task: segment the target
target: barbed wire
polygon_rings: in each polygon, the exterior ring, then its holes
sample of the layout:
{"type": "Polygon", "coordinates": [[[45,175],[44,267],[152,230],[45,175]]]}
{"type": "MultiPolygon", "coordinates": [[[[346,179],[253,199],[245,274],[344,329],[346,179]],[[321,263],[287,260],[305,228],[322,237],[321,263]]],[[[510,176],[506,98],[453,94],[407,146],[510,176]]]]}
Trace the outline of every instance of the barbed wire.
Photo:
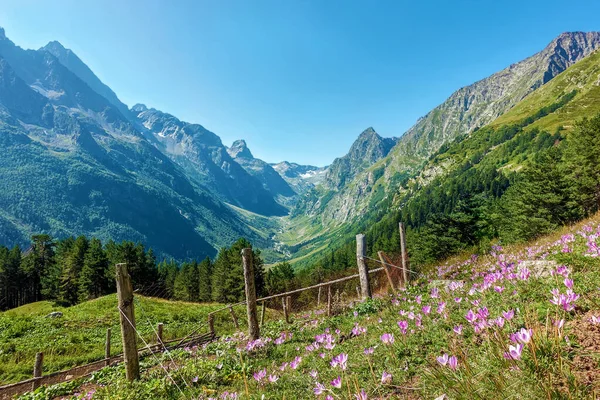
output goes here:
{"type": "Polygon", "coordinates": [[[123,311],[120,306],[118,308],[121,314],[134,330],[138,336],[142,341],[148,350],[153,356],[165,372],[167,376],[174,384],[185,398],[186,396],[183,391],[160,360],[152,350],[149,344],[148,344],[132,322],[123,311]]]}

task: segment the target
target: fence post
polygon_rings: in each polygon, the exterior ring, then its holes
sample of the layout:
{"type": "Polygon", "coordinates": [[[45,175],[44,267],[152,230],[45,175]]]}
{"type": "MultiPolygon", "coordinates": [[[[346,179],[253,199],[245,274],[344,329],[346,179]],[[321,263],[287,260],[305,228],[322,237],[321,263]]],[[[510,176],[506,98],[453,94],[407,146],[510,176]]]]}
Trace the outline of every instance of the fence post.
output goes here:
{"type": "Polygon", "coordinates": [[[209,314],[208,317],[208,323],[210,332],[212,336],[216,336],[215,333],[214,322],[214,318],[213,314],[209,314]]]}
{"type": "Polygon", "coordinates": [[[286,323],[290,323],[287,304],[285,296],[281,298],[282,302],[282,307],[286,323]]]}
{"type": "Polygon", "coordinates": [[[371,298],[371,288],[370,288],[368,271],[366,263],[364,259],[366,251],[366,242],[364,234],[356,234],[357,254],[357,262],[359,271],[359,275],[361,290],[362,299],[371,298]]]}
{"type": "Polygon", "coordinates": [[[249,332],[250,340],[257,340],[260,336],[260,330],[258,324],[256,297],[255,280],[252,259],[252,248],[246,248],[242,250],[242,255],[245,284],[245,290],[247,309],[247,313],[249,332]]]}
{"type": "Polygon", "coordinates": [[[317,307],[321,306],[320,305],[321,299],[321,294],[322,288],[321,285],[318,289],[317,303],[317,307]]]}
{"type": "Polygon", "coordinates": [[[43,359],[44,355],[43,352],[38,352],[36,355],[33,373],[33,378],[35,379],[32,384],[32,390],[33,390],[37,389],[40,385],[39,381],[42,376],[43,368],[43,359]]]}
{"type": "Polygon", "coordinates": [[[287,296],[286,298],[286,302],[289,315],[290,314],[292,313],[292,309],[291,296],[287,296]]]}
{"type": "Polygon", "coordinates": [[[234,311],[232,306],[230,304],[229,306],[229,310],[231,315],[236,329],[239,330],[239,325],[237,317],[234,311]]]}
{"type": "Polygon", "coordinates": [[[357,298],[359,299],[361,298],[361,294],[360,287],[358,286],[356,286],[357,298]]]}
{"type": "Polygon", "coordinates": [[[388,265],[387,261],[384,256],[385,255],[383,251],[378,251],[378,255],[383,266],[389,283],[392,290],[396,292],[396,287],[393,281],[392,275],[390,270],[390,266],[388,265]]]}
{"type": "Polygon", "coordinates": [[[105,350],[105,365],[108,366],[110,365],[111,353],[111,328],[108,328],[106,333],[105,350]]]}
{"type": "Polygon", "coordinates": [[[163,344],[163,323],[158,323],[157,328],[157,336],[158,344],[163,344]]]}
{"type": "Polygon", "coordinates": [[[406,244],[405,233],[405,229],[404,225],[401,221],[399,224],[400,237],[402,264],[403,287],[406,287],[408,280],[408,276],[407,255],[406,244]]]}
{"type": "Polygon", "coordinates": [[[118,308],[120,312],[120,320],[124,357],[126,369],[126,376],[127,380],[131,381],[139,379],[139,361],[137,347],[133,298],[133,291],[130,277],[128,273],[126,264],[121,263],[116,265],[116,278],[118,302],[118,308]]]}
{"type": "Polygon", "coordinates": [[[266,310],[266,305],[264,300],[262,303],[261,312],[260,325],[261,327],[264,323],[265,314],[266,310]]]}
{"type": "Polygon", "coordinates": [[[330,316],[332,315],[332,300],[331,285],[328,285],[327,288],[328,291],[327,296],[327,315],[330,316]]]}

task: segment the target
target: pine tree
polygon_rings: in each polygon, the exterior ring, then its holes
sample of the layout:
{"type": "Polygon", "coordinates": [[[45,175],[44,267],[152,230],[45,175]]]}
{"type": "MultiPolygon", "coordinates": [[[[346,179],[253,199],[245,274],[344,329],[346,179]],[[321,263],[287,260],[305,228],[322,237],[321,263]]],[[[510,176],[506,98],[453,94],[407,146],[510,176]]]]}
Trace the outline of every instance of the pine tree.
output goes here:
{"type": "Polygon", "coordinates": [[[199,285],[199,301],[204,302],[210,302],[212,297],[211,280],[212,275],[213,271],[213,265],[211,260],[208,256],[198,265],[199,285]]]}
{"type": "Polygon", "coordinates": [[[79,236],[73,243],[73,245],[67,256],[62,271],[59,292],[59,297],[61,301],[68,305],[72,305],[77,303],[79,298],[79,281],[80,273],[84,266],[85,255],[88,249],[89,242],[85,236],[79,236]]]}
{"type": "Polygon", "coordinates": [[[106,277],[106,271],[108,268],[108,259],[99,239],[93,238],[90,242],[84,258],[83,268],[80,273],[79,281],[78,294],[79,301],[84,301],[92,298],[96,298],[104,294],[108,293],[108,285],[106,277]]]}

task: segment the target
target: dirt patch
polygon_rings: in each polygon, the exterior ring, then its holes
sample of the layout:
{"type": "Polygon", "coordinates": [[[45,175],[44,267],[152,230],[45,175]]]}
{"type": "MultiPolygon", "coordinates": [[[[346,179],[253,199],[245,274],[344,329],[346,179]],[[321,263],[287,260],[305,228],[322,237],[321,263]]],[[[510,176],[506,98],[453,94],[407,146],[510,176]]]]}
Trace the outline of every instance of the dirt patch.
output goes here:
{"type": "Polygon", "coordinates": [[[600,323],[595,323],[591,322],[591,316],[600,317],[600,310],[594,310],[583,315],[580,319],[573,321],[571,325],[572,331],[580,348],[573,360],[573,372],[581,384],[588,386],[595,391],[600,390],[600,323]]]}

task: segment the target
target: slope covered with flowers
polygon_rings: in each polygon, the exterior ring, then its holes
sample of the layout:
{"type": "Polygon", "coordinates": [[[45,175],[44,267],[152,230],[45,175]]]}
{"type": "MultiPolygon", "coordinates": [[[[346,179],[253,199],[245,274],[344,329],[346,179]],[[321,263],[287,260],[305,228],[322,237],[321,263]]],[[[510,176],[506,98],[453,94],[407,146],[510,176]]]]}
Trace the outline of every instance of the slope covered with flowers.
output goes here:
{"type": "Polygon", "coordinates": [[[329,319],[319,311],[296,317],[294,323],[274,322],[266,324],[259,340],[249,342],[244,334],[234,334],[201,348],[192,348],[162,356],[160,364],[156,359],[145,360],[143,379],[131,385],[124,381],[122,367],[104,369],[81,386],[78,396],[87,398],[308,399],[448,398],[452,399],[527,398],[592,398],[600,393],[600,368],[598,363],[600,346],[600,226],[596,219],[576,227],[554,240],[548,240],[526,247],[506,249],[495,245],[485,257],[473,256],[437,267],[429,276],[421,278],[408,288],[395,294],[383,294],[329,319]]]}

